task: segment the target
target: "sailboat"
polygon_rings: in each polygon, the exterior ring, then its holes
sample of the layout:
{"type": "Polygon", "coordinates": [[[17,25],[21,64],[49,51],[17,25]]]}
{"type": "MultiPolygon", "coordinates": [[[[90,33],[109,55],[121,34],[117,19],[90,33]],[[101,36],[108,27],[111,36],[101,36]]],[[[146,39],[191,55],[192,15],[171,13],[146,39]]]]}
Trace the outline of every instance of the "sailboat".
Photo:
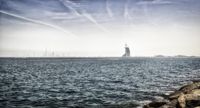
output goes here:
{"type": "Polygon", "coordinates": [[[126,43],[125,46],[125,55],[124,53],[122,57],[130,57],[130,50],[128,46],[127,45],[126,43]]]}

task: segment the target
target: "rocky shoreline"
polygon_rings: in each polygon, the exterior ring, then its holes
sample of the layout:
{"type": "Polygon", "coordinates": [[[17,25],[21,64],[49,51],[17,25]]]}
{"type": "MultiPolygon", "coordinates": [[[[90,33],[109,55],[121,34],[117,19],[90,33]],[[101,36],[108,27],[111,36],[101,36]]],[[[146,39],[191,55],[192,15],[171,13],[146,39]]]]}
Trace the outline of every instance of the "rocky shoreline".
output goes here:
{"type": "Polygon", "coordinates": [[[152,102],[148,104],[143,106],[143,108],[200,108],[200,80],[198,81],[194,81],[191,83],[182,87],[178,90],[175,91],[169,95],[163,98],[165,98],[165,99],[152,102]]]}

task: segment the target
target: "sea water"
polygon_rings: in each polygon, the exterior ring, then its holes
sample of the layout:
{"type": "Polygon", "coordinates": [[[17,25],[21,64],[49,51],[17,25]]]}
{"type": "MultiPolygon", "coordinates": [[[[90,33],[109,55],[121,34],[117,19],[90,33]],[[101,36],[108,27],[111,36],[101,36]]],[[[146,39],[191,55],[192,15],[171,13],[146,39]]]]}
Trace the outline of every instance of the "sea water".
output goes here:
{"type": "Polygon", "coordinates": [[[124,107],[126,103],[132,103],[132,106],[140,106],[147,101],[155,100],[164,96],[177,89],[182,85],[188,83],[193,80],[200,80],[200,58],[0,58],[0,107],[15,108],[71,108],[75,107],[86,108],[124,107]]]}

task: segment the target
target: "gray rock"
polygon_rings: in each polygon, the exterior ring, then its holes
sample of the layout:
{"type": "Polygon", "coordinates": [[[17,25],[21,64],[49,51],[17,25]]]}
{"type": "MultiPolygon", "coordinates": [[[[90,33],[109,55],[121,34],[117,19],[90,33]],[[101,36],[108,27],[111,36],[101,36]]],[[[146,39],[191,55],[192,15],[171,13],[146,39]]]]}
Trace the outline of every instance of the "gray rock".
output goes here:
{"type": "Polygon", "coordinates": [[[152,102],[150,103],[149,104],[144,106],[143,108],[158,108],[168,103],[164,102],[152,102]]]}
{"type": "Polygon", "coordinates": [[[200,108],[200,83],[199,81],[195,81],[195,83],[193,80],[193,83],[186,85],[182,87],[178,90],[168,96],[168,99],[170,100],[166,101],[156,102],[152,102],[144,106],[143,108],[200,108]]]}
{"type": "Polygon", "coordinates": [[[177,99],[183,92],[185,94],[190,92],[195,89],[199,89],[200,87],[200,82],[196,82],[189,84],[182,87],[177,91],[176,91],[173,93],[169,95],[169,99],[172,100],[173,99],[177,99]]]}
{"type": "Polygon", "coordinates": [[[184,86],[179,89],[179,91],[184,92],[182,93],[187,93],[195,89],[200,89],[200,82],[195,82],[184,86]]]}

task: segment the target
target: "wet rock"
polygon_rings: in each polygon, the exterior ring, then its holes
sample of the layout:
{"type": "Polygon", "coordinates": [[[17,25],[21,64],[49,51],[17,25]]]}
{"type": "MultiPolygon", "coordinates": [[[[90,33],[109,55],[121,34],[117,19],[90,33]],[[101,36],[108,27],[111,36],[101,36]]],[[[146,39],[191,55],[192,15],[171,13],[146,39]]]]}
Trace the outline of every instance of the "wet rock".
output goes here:
{"type": "Polygon", "coordinates": [[[182,93],[181,91],[177,91],[175,92],[171,94],[170,94],[168,98],[169,98],[169,100],[177,99],[182,93]]]}
{"type": "Polygon", "coordinates": [[[199,80],[195,79],[197,80],[192,80],[193,84],[194,83],[200,82],[200,78],[199,80]]]}
{"type": "Polygon", "coordinates": [[[175,100],[172,100],[165,105],[164,106],[166,107],[160,107],[163,108],[176,108],[178,100],[177,99],[173,99],[175,100]]]}
{"type": "Polygon", "coordinates": [[[200,89],[200,82],[194,82],[190,84],[184,86],[179,89],[180,92],[187,93],[195,89],[200,89]]]}
{"type": "Polygon", "coordinates": [[[185,96],[182,92],[178,98],[178,107],[181,108],[185,108],[186,105],[185,96]]]}
{"type": "Polygon", "coordinates": [[[182,87],[178,90],[168,96],[168,101],[152,102],[142,107],[145,108],[200,108],[200,81],[193,81],[193,83],[186,85],[182,87]]]}
{"type": "Polygon", "coordinates": [[[177,91],[176,91],[173,93],[169,95],[169,98],[170,100],[178,98],[183,92],[185,94],[190,92],[195,89],[200,89],[200,82],[195,81],[195,83],[193,80],[193,83],[186,85],[182,87],[177,91]]]}
{"type": "Polygon", "coordinates": [[[149,104],[144,106],[143,108],[157,108],[162,106],[166,104],[166,102],[153,102],[149,103],[149,104]]]}
{"type": "Polygon", "coordinates": [[[198,100],[193,100],[189,101],[186,101],[186,107],[189,108],[194,108],[192,107],[196,108],[200,108],[200,101],[198,100]]]}

